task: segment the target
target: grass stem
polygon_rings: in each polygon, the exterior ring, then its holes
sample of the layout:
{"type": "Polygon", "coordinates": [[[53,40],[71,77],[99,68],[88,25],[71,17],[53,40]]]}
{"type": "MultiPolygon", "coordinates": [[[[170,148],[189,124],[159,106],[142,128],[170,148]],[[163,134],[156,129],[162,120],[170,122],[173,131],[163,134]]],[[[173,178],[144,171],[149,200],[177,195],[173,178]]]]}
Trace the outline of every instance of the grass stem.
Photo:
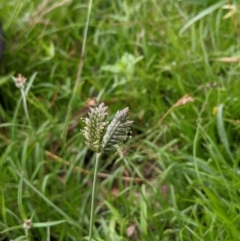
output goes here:
{"type": "Polygon", "coordinates": [[[26,98],[25,94],[24,89],[22,86],[20,89],[22,99],[24,112],[26,116],[28,122],[31,127],[32,127],[31,122],[29,117],[27,105],[26,98]]]}
{"type": "Polygon", "coordinates": [[[89,237],[89,241],[92,241],[93,228],[94,216],[94,206],[96,190],[97,177],[99,162],[101,155],[101,153],[97,153],[96,156],[96,160],[94,172],[93,183],[92,191],[91,206],[90,220],[89,237]]]}
{"type": "Polygon", "coordinates": [[[88,10],[86,22],[83,35],[83,40],[78,67],[77,74],[73,90],[73,93],[68,105],[68,109],[66,117],[65,122],[64,130],[62,135],[62,139],[65,140],[70,119],[72,111],[72,106],[74,101],[76,97],[77,90],[80,82],[83,68],[84,63],[84,59],[86,50],[86,44],[88,31],[90,20],[91,13],[92,9],[93,0],[89,0],[88,6],[88,10]]]}

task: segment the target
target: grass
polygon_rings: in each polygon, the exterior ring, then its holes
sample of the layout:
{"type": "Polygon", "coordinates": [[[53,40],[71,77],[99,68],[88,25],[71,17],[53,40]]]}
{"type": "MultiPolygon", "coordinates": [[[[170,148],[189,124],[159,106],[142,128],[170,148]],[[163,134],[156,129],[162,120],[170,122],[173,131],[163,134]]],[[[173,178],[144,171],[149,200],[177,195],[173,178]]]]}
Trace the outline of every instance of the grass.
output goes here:
{"type": "Polygon", "coordinates": [[[99,166],[93,240],[116,241],[125,240],[158,241],[179,240],[184,241],[215,240],[222,241],[239,240],[240,233],[239,152],[239,110],[240,106],[239,93],[239,68],[240,38],[238,13],[239,9],[238,1],[230,0],[223,1],[171,0],[93,1],[85,48],[84,63],[79,84],[74,87],[77,80],[88,10],[88,2],[65,0],[58,1],[46,0],[42,1],[12,0],[0,4],[0,16],[6,35],[6,49],[0,67],[0,240],[88,240],[93,173],[95,156],[84,144],[81,130],[85,124],[80,119],[86,116],[89,103],[103,102],[109,105],[110,120],[116,111],[129,105],[129,118],[134,121],[132,128],[132,138],[111,155],[105,155],[99,166]],[[20,90],[15,87],[12,76],[16,77],[19,72],[27,78],[25,93],[30,125],[24,109],[20,90]],[[183,104],[179,101],[188,93],[195,101],[183,104]],[[23,229],[23,224],[30,224],[25,220],[31,220],[29,229],[23,229]],[[227,4],[234,6],[233,10],[222,8],[227,4]],[[230,13],[229,18],[223,18],[230,13]]]}

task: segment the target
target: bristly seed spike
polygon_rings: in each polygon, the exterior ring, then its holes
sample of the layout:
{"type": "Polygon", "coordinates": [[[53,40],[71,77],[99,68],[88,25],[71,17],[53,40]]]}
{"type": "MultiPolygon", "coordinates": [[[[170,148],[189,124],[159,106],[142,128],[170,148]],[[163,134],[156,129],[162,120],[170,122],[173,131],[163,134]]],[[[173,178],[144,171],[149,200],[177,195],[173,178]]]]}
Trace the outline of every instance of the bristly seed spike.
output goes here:
{"type": "Polygon", "coordinates": [[[127,107],[122,110],[116,112],[114,118],[109,125],[106,119],[108,115],[108,107],[101,103],[98,107],[90,108],[87,118],[84,118],[85,127],[82,131],[85,139],[85,143],[89,148],[98,153],[102,152],[109,151],[116,149],[115,145],[121,143],[127,139],[130,132],[130,127],[133,122],[128,120],[128,116],[129,108],[127,107]],[[106,128],[107,125],[107,130],[106,128]]]}
{"type": "Polygon", "coordinates": [[[94,108],[89,107],[91,108],[88,114],[88,117],[84,119],[84,121],[86,125],[82,131],[85,139],[85,143],[89,148],[98,153],[101,152],[101,143],[104,129],[107,124],[106,119],[108,115],[108,107],[103,104],[105,103],[101,103],[98,107],[94,108]]]}
{"type": "Polygon", "coordinates": [[[105,134],[103,138],[102,145],[102,150],[105,151],[109,151],[113,150],[115,145],[121,143],[127,139],[128,137],[127,135],[130,130],[130,125],[134,122],[128,120],[128,114],[129,108],[127,107],[122,110],[116,112],[114,119],[112,121],[108,126],[105,134]]]}

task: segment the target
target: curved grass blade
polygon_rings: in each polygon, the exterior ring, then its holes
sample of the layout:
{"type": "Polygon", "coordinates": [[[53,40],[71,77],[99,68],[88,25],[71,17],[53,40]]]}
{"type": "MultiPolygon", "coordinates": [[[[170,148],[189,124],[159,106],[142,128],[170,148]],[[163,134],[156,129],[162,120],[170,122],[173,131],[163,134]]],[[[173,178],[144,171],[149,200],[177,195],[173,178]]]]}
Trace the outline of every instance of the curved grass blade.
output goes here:
{"type": "Polygon", "coordinates": [[[223,119],[223,109],[224,105],[222,103],[219,107],[218,105],[217,112],[217,123],[218,133],[221,140],[228,154],[232,161],[233,161],[233,157],[229,147],[229,144],[225,129],[223,119]]]}

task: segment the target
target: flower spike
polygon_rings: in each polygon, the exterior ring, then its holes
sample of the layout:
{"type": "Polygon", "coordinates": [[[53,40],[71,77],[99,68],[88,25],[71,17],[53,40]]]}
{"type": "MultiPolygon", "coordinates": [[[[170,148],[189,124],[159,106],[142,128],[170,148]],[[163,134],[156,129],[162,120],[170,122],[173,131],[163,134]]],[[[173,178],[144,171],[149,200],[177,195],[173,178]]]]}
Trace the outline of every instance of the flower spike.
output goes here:
{"type": "Polygon", "coordinates": [[[85,139],[85,143],[89,148],[98,153],[107,152],[114,149],[116,144],[120,144],[127,139],[129,131],[130,131],[130,127],[133,122],[128,120],[128,113],[129,109],[128,107],[124,109],[117,112],[114,117],[110,124],[106,127],[107,123],[106,119],[108,115],[108,107],[101,103],[98,107],[94,108],[90,108],[90,112],[88,113],[89,117],[85,118],[84,121],[86,125],[82,131],[85,139]]]}
{"type": "Polygon", "coordinates": [[[108,126],[105,134],[103,138],[102,145],[102,151],[110,151],[114,149],[114,145],[121,143],[126,140],[128,136],[126,135],[128,134],[130,130],[130,125],[134,122],[128,120],[128,114],[129,108],[127,107],[124,109],[116,112],[114,119],[112,121],[108,126]]]}
{"type": "Polygon", "coordinates": [[[107,123],[106,119],[108,115],[108,107],[103,105],[105,103],[101,103],[98,107],[94,108],[90,108],[90,112],[88,113],[89,117],[84,119],[84,121],[86,125],[84,129],[82,131],[85,139],[85,143],[89,148],[98,153],[101,152],[101,144],[102,140],[103,132],[107,123]]]}

